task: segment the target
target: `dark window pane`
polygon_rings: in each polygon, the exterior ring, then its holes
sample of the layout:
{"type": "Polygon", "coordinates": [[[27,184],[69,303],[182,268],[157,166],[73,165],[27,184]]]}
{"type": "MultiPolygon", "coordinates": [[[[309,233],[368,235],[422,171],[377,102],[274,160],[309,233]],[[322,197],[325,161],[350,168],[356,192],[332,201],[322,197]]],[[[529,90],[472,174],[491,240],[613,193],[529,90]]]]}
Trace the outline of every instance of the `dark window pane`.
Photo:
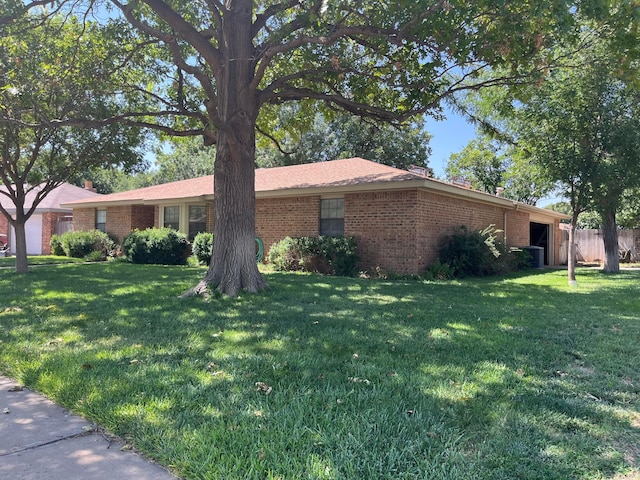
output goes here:
{"type": "Polygon", "coordinates": [[[206,206],[189,206],[189,230],[188,237],[191,242],[199,232],[206,232],[206,206]]]}
{"type": "Polygon", "coordinates": [[[321,236],[340,236],[344,234],[344,219],[321,219],[320,222],[320,232],[319,232],[321,236]]]}
{"type": "Polygon", "coordinates": [[[105,232],[106,232],[106,210],[104,209],[98,209],[100,210],[96,210],[96,224],[95,228],[100,231],[105,232]]]}
{"type": "Polygon", "coordinates": [[[321,199],[320,224],[320,235],[325,236],[338,236],[344,234],[344,199],[321,199]]]}
{"type": "Polygon", "coordinates": [[[175,230],[179,230],[179,221],[180,207],[176,206],[171,206],[169,207],[164,207],[164,219],[163,226],[167,228],[171,228],[175,230]]]}

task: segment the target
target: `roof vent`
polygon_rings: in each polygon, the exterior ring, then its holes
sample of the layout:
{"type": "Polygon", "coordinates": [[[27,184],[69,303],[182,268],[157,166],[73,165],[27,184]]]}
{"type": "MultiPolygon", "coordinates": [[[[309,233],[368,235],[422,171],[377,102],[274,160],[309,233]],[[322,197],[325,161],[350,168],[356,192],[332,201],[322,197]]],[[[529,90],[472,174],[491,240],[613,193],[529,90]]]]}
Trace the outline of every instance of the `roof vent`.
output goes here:
{"type": "Polygon", "coordinates": [[[471,184],[466,178],[457,176],[455,176],[451,178],[451,183],[457,186],[459,186],[467,189],[471,189],[472,185],[471,184]]]}
{"type": "Polygon", "coordinates": [[[423,176],[424,177],[433,177],[433,171],[431,168],[422,166],[410,165],[407,170],[412,173],[423,176]]]}

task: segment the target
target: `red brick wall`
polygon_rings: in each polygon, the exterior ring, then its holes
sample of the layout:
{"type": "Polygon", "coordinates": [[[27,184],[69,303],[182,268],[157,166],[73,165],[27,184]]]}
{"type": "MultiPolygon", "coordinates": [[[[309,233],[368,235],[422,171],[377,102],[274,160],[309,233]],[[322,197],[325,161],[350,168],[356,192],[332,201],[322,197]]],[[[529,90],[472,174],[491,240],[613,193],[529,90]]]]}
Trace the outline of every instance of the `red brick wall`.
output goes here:
{"type": "Polygon", "coordinates": [[[131,210],[131,214],[132,218],[131,223],[131,230],[136,229],[143,230],[154,226],[155,216],[155,207],[151,205],[134,205],[131,210]]]}
{"type": "Polygon", "coordinates": [[[210,201],[212,202],[207,202],[206,207],[206,228],[205,226],[206,231],[211,233],[213,232],[214,220],[215,216],[214,209],[214,201],[210,201]]]}
{"type": "Polygon", "coordinates": [[[74,230],[79,231],[87,231],[91,230],[95,228],[96,210],[95,208],[75,208],[73,211],[73,224],[74,230]]]}
{"type": "Polygon", "coordinates": [[[463,224],[471,231],[477,231],[493,225],[495,229],[503,231],[496,234],[500,242],[506,240],[506,246],[520,246],[529,245],[529,214],[491,205],[474,202],[464,199],[420,191],[419,213],[421,234],[418,239],[419,248],[420,252],[424,252],[424,258],[420,258],[419,267],[423,269],[431,264],[437,259],[439,242],[442,236],[452,231],[463,224]],[[506,213],[506,229],[505,226],[505,211],[506,213]]]}
{"type": "MultiPolygon", "coordinates": [[[[439,241],[443,235],[464,224],[471,230],[480,230],[492,224],[498,229],[504,230],[504,208],[417,190],[353,194],[345,195],[345,235],[355,235],[361,254],[361,269],[372,270],[379,267],[383,270],[401,274],[413,274],[420,273],[437,259],[439,241]]],[[[529,245],[529,214],[507,210],[507,246],[529,245]]]]}
{"type": "Polygon", "coordinates": [[[272,244],[286,237],[318,236],[319,230],[320,196],[302,196],[296,197],[256,199],[256,236],[263,240],[265,256],[272,244]]]}
{"type": "MultiPolygon", "coordinates": [[[[498,229],[504,230],[504,208],[437,194],[416,189],[399,191],[354,193],[345,195],[345,235],[355,235],[359,247],[361,258],[361,270],[372,270],[378,267],[386,271],[401,274],[418,274],[436,260],[439,241],[442,235],[461,225],[465,225],[471,230],[478,230],[493,224],[498,229]]],[[[272,244],[287,236],[295,237],[319,235],[320,196],[299,196],[256,199],[256,235],[263,240],[266,254],[272,244]]],[[[134,228],[145,228],[159,225],[159,207],[147,206],[124,206],[107,208],[107,231],[121,240],[134,228]]],[[[524,246],[529,244],[529,214],[509,209],[506,214],[506,238],[508,246],[524,246]]],[[[95,209],[76,209],[74,213],[74,223],[76,230],[87,230],[95,227],[95,209]]],[[[213,231],[213,202],[207,203],[207,231],[213,231]]],[[[556,258],[560,240],[556,233],[556,258]]],[[[501,241],[504,235],[498,234],[501,241]]]]}
{"type": "Polygon", "coordinates": [[[107,207],[106,212],[106,232],[121,242],[133,229],[138,229],[142,230],[154,226],[155,218],[155,207],[150,205],[127,205],[123,206],[107,207]]]}
{"type": "Polygon", "coordinates": [[[416,241],[418,230],[418,219],[416,205],[418,198],[417,190],[406,191],[372,192],[345,195],[345,235],[355,236],[361,258],[361,269],[366,270],[373,270],[379,267],[386,271],[398,273],[416,273],[422,254],[418,252],[418,246],[416,241]]]}
{"type": "Polygon", "coordinates": [[[507,214],[507,224],[506,233],[508,246],[515,246],[519,247],[531,245],[530,234],[530,221],[529,214],[523,212],[510,210],[507,214]]]}
{"type": "Polygon", "coordinates": [[[2,241],[7,242],[9,241],[8,237],[9,233],[9,224],[7,218],[3,215],[5,214],[0,214],[0,234],[7,236],[2,238],[2,241]]]}
{"type": "Polygon", "coordinates": [[[42,214],[42,255],[51,255],[50,242],[51,238],[55,231],[58,220],[64,217],[69,216],[69,213],[53,212],[47,212],[42,214]]]}
{"type": "MultiPolygon", "coordinates": [[[[143,229],[154,226],[156,207],[143,205],[132,205],[126,206],[106,207],[106,232],[115,238],[120,242],[134,229],[143,229]]],[[[73,223],[75,231],[86,231],[95,229],[96,208],[81,208],[73,210],[73,223]]]]}

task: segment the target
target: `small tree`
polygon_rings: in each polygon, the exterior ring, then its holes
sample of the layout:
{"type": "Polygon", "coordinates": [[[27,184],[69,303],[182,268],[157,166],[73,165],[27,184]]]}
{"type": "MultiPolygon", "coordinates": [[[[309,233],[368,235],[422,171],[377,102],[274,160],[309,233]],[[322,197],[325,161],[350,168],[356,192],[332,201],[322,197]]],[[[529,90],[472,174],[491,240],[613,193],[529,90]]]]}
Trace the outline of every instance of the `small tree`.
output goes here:
{"type": "Polygon", "coordinates": [[[122,50],[121,39],[115,31],[108,32],[94,24],[82,24],[72,17],[41,17],[37,23],[31,17],[27,23],[36,25],[25,28],[23,23],[6,28],[7,32],[0,40],[0,177],[3,186],[0,193],[9,199],[15,208],[14,217],[0,205],[0,211],[15,230],[16,250],[16,272],[27,272],[25,225],[40,203],[49,193],[78,172],[90,166],[133,165],[141,160],[141,155],[134,149],[140,141],[139,130],[116,123],[91,129],[84,129],[66,124],[65,120],[73,117],[94,118],[106,117],[118,107],[113,96],[102,96],[103,91],[112,92],[114,76],[119,68],[119,58],[128,53],[122,50]],[[25,203],[29,193],[33,199],[30,206],[25,203]]]}

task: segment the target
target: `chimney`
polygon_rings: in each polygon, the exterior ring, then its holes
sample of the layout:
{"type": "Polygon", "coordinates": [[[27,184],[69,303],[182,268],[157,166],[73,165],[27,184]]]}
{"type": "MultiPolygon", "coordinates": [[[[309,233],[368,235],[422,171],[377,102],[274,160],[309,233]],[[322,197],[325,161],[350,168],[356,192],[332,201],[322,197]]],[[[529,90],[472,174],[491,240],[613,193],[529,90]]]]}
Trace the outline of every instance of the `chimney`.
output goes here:
{"type": "Polygon", "coordinates": [[[93,192],[97,192],[97,189],[93,187],[93,185],[92,181],[88,180],[85,180],[84,185],[84,189],[93,192]]]}

